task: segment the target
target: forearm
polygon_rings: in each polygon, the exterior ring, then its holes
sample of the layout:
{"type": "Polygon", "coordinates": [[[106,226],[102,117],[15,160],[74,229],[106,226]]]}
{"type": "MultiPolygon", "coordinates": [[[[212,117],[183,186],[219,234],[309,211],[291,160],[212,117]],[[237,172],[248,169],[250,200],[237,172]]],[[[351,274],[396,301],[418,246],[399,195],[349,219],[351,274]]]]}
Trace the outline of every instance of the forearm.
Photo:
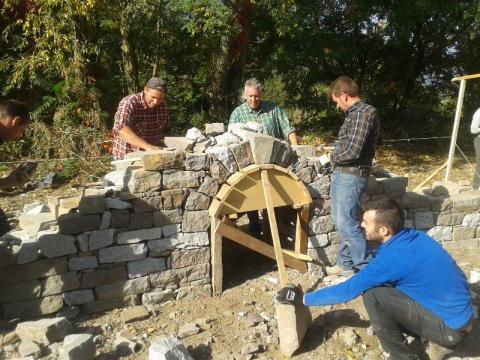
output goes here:
{"type": "Polygon", "coordinates": [[[151,144],[150,144],[137,135],[131,128],[127,126],[123,126],[118,133],[120,138],[126,142],[134,146],[147,150],[151,149],[153,147],[157,148],[158,147],[151,144]]]}
{"type": "Polygon", "coordinates": [[[295,132],[291,132],[288,136],[288,138],[290,142],[291,145],[298,145],[298,140],[297,136],[295,132]]]}

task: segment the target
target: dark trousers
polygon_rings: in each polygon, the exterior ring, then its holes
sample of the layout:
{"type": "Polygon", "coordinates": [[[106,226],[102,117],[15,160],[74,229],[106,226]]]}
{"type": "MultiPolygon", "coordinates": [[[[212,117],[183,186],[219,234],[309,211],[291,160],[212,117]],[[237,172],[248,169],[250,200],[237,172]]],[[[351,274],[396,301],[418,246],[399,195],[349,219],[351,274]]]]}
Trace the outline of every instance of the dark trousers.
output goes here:
{"type": "Polygon", "coordinates": [[[442,320],[398,290],[391,287],[378,287],[369,290],[363,294],[363,301],[370,318],[373,330],[376,335],[379,339],[384,350],[390,354],[390,360],[417,359],[416,353],[408,345],[404,333],[415,335],[447,348],[452,348],[458,344],[463,337],[464,333],[460,331],[456,331],[447,327],[442,320]]]}
{"type": "MultiPolygon", "coordinates": [[[[479,175],[480,173],[480,135],[476,135],[474,139],[474,146],[476,157],[476,171],[479,175]]],[[[476,188],[480,187],[480,177],[476,174],[474,173],[473,177],[472,186],[476,188]]]]}

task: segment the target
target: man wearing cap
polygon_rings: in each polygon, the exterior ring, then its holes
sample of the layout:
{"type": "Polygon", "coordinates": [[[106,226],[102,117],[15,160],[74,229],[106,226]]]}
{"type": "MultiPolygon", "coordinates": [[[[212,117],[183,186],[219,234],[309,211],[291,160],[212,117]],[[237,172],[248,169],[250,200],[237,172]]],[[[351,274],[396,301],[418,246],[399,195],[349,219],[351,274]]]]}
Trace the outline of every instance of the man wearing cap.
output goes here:
{"type": "Polygon", "coordinates": [[[147,83],[143,91],[137,94],[130,95],[122,99],[115,115],[115,121],[113,129],[114,142],[113,147],[113,154],[116,159],[122,159],[127,153],[142,150],[151,151],[160,149],[160,142],[168,128],[170,121],[170,113],[164,101],[166,90],[166,82],[153,76],[147,83]]]}

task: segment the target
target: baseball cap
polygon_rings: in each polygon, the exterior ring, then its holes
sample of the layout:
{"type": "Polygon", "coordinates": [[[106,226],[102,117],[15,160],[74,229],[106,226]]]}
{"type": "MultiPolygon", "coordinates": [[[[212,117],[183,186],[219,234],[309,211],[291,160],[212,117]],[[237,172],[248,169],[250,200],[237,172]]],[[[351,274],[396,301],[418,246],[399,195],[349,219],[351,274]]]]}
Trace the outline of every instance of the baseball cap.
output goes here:
{"type": "Polygon", "coordinates": [[[153,77],[149,79],[146,85],[147,88],[164,92],[168,91],[167,90],[167,85],[165,81],[161,79],[156,77],[153,77]]]}

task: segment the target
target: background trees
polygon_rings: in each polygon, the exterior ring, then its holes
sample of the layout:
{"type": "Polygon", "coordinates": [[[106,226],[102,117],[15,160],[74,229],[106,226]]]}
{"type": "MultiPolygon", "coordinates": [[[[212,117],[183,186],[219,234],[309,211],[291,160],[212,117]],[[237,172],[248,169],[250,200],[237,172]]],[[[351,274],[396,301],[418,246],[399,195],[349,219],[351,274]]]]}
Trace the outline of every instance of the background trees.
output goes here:
{"type": "MultiPolygon", "coordinates": [[[[115,0],[4,0],[0,15],[0,90],[2,96],[19,98],[28,102],[37,121],[29,138],[38,156],[91,155],[99,152],[100,146],[85,146],[102,140],[104,130],[110,127],[116,106],[123,96],[141,89],[146,80],[153,75],[165,78],[170,86],[167,100],[173,111],[175,130],[179,132],[190,126],[200,126],[207,121],[227,121],[229,113],[239,102],[239,91],[245,78],[255,76],[266,84],[266,96],[285,106],[302,134],[336,132],[340,117],[325,95],[328,84],[339,75],[347,74],[359,82],[366,98],[379,109],[383,116],[385,137],[416,135],[448,135],[453,117],[456,89],[449,81],[454,75],[479,72],[480,44],[480,4],[474,0],[445,1],[433,0],[357,0],[347,1],[325,0],[115,0]],[[87,136],[87,143],[77,139],[87,136]]],[[[470,82],[464,114],[469,117],[480,104],[480,82],[470,82]]]]}

